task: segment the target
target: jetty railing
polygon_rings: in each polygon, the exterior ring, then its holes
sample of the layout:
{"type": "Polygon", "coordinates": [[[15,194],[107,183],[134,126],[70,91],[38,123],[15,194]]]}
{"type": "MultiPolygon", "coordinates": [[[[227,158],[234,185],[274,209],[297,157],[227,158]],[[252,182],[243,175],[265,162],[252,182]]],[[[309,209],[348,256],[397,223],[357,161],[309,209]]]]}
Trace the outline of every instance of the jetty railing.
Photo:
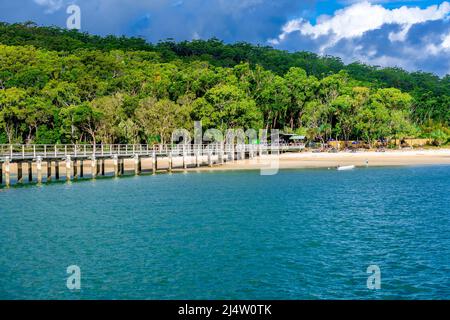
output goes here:
{"type": "MultiPolygon", "coordinates": [[[[95,156],[122,155],[147,154],[152,151],[155,147],[147,145],[112,144],[90,145],[65,144],[57,145],[49,145],[35,144],[31,145],[12,144],[8,145],[0,145],[0,157],[8,156],[11,158],[35,158],[39,156],[47,158],[53,157],[56,158],[70,155],[75,157],[80,156],[88,156],[97,155],[95,156]]],[[[162,151],[167,149],[166,147],[156,148],[162,151]]]]}
{"type": "Polygon", "coordinates": [[[282,152],[298,148],[299,147],[263,144],[234,144],[212,143],[199,145],[189,144],[182,144],[172,145],[166,144],[162,145],[134,144],[100,144],[96,145],[84,144],[55,144],[51,145],[39,144],[23,145],[25,144],[0,144],[0,159],[7,157],[11,160],[18,159],[34,159],[38,157],[47,158],[63,158],[68,156],[75,157],[106,157],[116,155],[120,156],[151,155],[154,151],[158,154],[170,154],[195,153],[206,154],[210,152],[215,153],[223,151],[227,153],[234,152],[245,152],[261,150],[264,151],[277,151],[282,152]]]}

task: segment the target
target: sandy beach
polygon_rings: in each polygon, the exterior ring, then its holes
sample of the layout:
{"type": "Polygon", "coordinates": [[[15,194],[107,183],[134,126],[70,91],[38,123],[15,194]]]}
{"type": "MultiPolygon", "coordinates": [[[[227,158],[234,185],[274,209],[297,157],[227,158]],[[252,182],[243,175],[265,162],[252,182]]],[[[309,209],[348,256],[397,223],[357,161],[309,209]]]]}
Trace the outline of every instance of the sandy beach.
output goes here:
{"type": "MultiPolygon", "coordinates": [[[[371,166],[398,166],[450,164],[450,149],[442,149],[440,150],[422,150],[377,152],[373,151],[352,153],[350,152],[328,153],[315,153],[309,152],[281,154],[278,158],[279,169],[312,168],[326,168],[349,165],[362,166],[366,166],[366,162],[371,166]]],[[[259,169],[263,166],[269,166],[271,160],[277,159],[272,156],[266,156],[265,158],[259,159],[238,161],[211,168],[201,168],[204,170],[232,170],[259,169]]]]}

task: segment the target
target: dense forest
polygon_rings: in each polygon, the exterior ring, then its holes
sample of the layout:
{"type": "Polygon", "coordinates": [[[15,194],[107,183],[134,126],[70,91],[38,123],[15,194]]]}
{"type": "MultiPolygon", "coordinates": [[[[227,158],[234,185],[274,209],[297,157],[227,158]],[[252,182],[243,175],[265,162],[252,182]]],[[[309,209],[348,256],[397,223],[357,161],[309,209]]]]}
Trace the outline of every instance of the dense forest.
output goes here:
{"type": "Polygon", "coordinates": [[[142,39],[110,36],[101,37],[54,27],[39,27],[30,22],[21,24],[0,23],[0,143],[119,143],[168,142],[172,131],[177,128],[192,129],[194,120],[201,120],[204,128],[228,129],[233,128],[276,128],[305,135],[311,140],[324,142],[331,139],[349,140],[356,139],[365,141],[370,145],[380,139],[389,141],[410,137],[431,137],[435,144],[446,144],[450,136],[450,74],[443,78],[424,72],[407,72],[398,68],[383,68],[356,63],[346,65],[338,58],[303,52],[292,53],[247,43],[225,44],[217,39],[176,42],[169,39],[153,45],[142,39]]]}

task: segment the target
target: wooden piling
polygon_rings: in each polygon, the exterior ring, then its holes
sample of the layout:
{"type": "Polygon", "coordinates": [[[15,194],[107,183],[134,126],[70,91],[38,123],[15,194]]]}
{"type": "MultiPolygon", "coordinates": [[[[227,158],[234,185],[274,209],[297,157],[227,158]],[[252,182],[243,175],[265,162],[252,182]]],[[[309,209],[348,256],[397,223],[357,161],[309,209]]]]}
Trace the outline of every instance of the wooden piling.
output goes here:
{"type": "Polygon", "coordinates": [[[187,169],[186,154],[186,147],[187,146],[183,145],[183,169],[185,170],[187,169]]]}
{"type": "Polygon", "coordinates": [[[8,157],[7,156],[4,163],[5,169],[4,168],[5,174],[5,183],[6,187],[9,187],[10,185],[10,158],[8,157]]]}
{"type": "Polygon", "coordinates": [[[50,182],[52,179],[52,163],[51,161],[47,161],[47,180],[45,181],[50,182]]]}
{"type": "Polygon", "coordinates": [[[72,164],[71,157],[69,154],[66,159],[66,181],[68,181],[68,183],[71,179],[71,170],[72,164]]]}
{"type": "Polygon", "coordinates": [[[120,175],[124,175],[124,164],[125,160],[126,159],[122,158],[120,160],[120,175]]]}
{"type": "Polygon", "coordinates": [[[0,163],[0,187],[3,183],[3,163],[0,163]]]}
{"type": "Polygon", "coordinates": [[[152,155],[152,174],[156,174],[157,166],[157,156],[155,150],[153,150],[152,155]]]}
{"type": "MultiPolygon", "coordinates": [[[[196,155],[196,167],[200,167],[200,165],[199,156],[200,150],[197,146],[196,155]]],[[[200,148],[202,148],[201,145],[200,148]]]]}
{"type": "Polygon", "coordinates": [[[28,162],[28,181],[31,182],[33,181],[32,170],[32,162],[30,162],[32,161],[28,162]]]}
{"type": "Polygon", "coordinates": [[[113,161],[114,173],[115,177],[118,177],[119,173],[119,163],[118,156],[116,155],[113,156],[113,161]]]}
{"type": "Polygon", "coordinates": [[[84,161],[82,160],[80,160],[80,178],[83,178],[84,176],[84,161]]]}
{"type": "Polygon", "coordinates": [[[98,168],[97,161],[95,157],[94,156],[91,160],[91,174],[93,179],[95,179],[98,173],[98,168]]]}
{"type": "Polygon", "coordinates": [[[96,175],[96,176],[101,175],[102,168],[101,167],[101,161],[103,160],[97,160],[95,161],[96,165],[95,167],[96,175]]]}
{"type": "Polygon", "coordinates": [[[219,146],[218,157],[218,162],[221,164],[225,163],[224,162],[224,144],[222,143],[221,142],[219,146]]]}
{"type": "Polygon", "coordinates": [[[141,164],[140,166],[141,160],[138,154],[135,154],[134,157],[134,161],[135,175],[139,175],[140,174],[140,170],[141,164]]]}
{"type": "Polygon", "coordinates": [[[42,183],[42,159],[41,157],[37,157],[36,162],[37,178],[37,183],[40,184],[42,183]]]}
{"type": "Polygon", "coordinates": [[[105,176],[105,159],[101,159],[101,175],[104,176],[105,176]]]}
{"type": "Polygon", "coordinates": [[[73,162],[73,179],[77,179],[78,177],[78,161],[75,159],[73,162]]]}
{"type": "Polygon", "coordinates": [[[18,183],[22,183],[23,181],[23,164],[22,162],[18,162],[17,165],[17,181],[18,183]]]}
{"type": "Polygon", "coordinates": [[[59,180],[60,179],[59,170],[59,161],[55,161],[55,180],[59,180]]]}
{"type": "Polygon", "coordinates": [[[212,167],[212,153],[210,145],[209,144],[207,152],[208,164],[209,167],[212,167]]]}
{"type": "Polygon", "coordinates": [[[169,162],[168,170],[171,174],[172,170],[173,162],[172,156],[172,152],[170,151],[168,151],[168,160],[169,158],[168,162],[169,162]]]}

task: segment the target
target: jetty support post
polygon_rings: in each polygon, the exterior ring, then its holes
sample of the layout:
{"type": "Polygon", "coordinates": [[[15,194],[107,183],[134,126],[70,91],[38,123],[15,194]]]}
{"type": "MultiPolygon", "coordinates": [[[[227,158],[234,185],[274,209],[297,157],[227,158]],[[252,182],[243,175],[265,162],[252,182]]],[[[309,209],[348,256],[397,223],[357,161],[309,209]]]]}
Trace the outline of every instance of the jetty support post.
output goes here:
{"type": "Polygon", "coordinates": [[[65,163],[66,165],[66,180],[68,183],[71,179],[71,171],[72,163],[71,156],[67,154],[65,163]]]}
{"type": "Polygon", "coordinates": [[[141,167],[141,160],[138,154],[135,154],[134,157],[134,163],[135,171],[135,175],[140,175],[141,167]]]}
{"type": "Polygon", "coordinates": [[[99,159],[98,161],[95,156],[93,157],[97,160],[95,162],[96,164],[95,170],[96,172],[96,176],[98,176],[99,175],[101,171],[101,166],[100,161],[99,159]]]}
{"type": "Polygon", "coordinates": [[[168,158],[169,163],[168,170],[170,174],[172,171],[173,165],[172,150],[168,150],[168,158]]]}
{"type": "Polygon", "coordinates": [[[212,154],[211,145],[208,145],[207,155],[208,159],[208,166],[211,167],[212,167],[212,154]]]}
{"type": "MultiPolygon", "coordinates": [[[[23,165],[22,161],[19,161],[17,164],[17,181],[18,183],[22,183],[23,181],[23,165]]],[[[0,183],[1,185],[1,180],[0,183]]]]}
{"type": "Polygon", "coordinates": [[[224,144],[222,141],[220,144],[218,156],[219,158],[219,163],[222,164],[224,163],[224,144]]]}
{"type": "Polygon", "coordinates": [[[152,174],[154,175],[156,174],[157,166],[157,157],[155,149],[153,149],[152,154],[152,174]]]}
{"type": "Polygon", "coordinates": [[[119,160],[117,155],[114,155],[113,157],[113,161],[114,173],[115,177],[118,177],[119,173],[119,160]]]}
{"type": "Polygon", "coordinates": [[[43,157],[39,156],[36,158],[36,162],[37,178],[37,182],[38,184],[42,184],[42,158],[43,157]]]}
{"type": "Polygon", "coordinates": [[[59,180],[60,179],[59,170],[59,161],[57,160],[55,160],[55,180],[59,180]]]}
{"type": "Polygon", "coordinates": [[[125,158],[121,158],[119,162],[120,166],[120,175],[123,176],[124,174],[124,166],[125,158]]]}
{"type": "Polygon", "coordinates": [[[197,145],[196,152],[196,166],[199,167],[200,167],[200,160],[199,158],[200,152],[204,151],[203,150],[202,145],[198,146],[197,145]]]}
{"type": "Polygon", "coordinates": [[[80,161],[80,178],[83,178],[84,176],[84,161],[82,158],[80,161]]]}
{"type": "Polygon", "coordinates": [[[0,163],[0,187],[3,183],[3,163],[0,163]]]}
{"type": "Polygon", "coordinates": [[[142,172],[142,160],[140,156],[139,158],[138,169],[140,175],[142,172]]]}
{"type": "Polygon", "coordinates": [[[5,183],[6,187],[9,187],[10,185],[10,159],[8,155],[5,159],[4,165],[5,169],[5,183]]]}
{"type": "Polygon", "coordinates": [[[98,173],[97,161],[95,157],[95,155],[94,155],[91,160],[91,170],[92,178],[95,179],[98,173]]]}
{"type": "Polygon", "coordinates": [[[49,161],[47,161],[47,176],[46,181],[49,182],[52,180],[52,163],[49,159],[49,161]]]}
{"type": "Polygon", "coordinates": [[[187,169],[186,154],[186,146],[187,145],[183,144],[183,169],[185,170],[187,169]]]}
{"type": "Polygon", "coordinates": [[[73,178],[76,179],[78,178],[78,163],[77,159],[74,159],[73,164],[73,178]]]}
{"type": "Polygon", "coordinates": [[[33,181],[32,168],[32,163],[30,160],[28,163],[28,181],[31,182],[33,181]]]}
{"type": "Polygon", "coordinates": [[[101,160],[101,175],[104,176],[105,176],[105,160],[103,157],[101,160]]]}

